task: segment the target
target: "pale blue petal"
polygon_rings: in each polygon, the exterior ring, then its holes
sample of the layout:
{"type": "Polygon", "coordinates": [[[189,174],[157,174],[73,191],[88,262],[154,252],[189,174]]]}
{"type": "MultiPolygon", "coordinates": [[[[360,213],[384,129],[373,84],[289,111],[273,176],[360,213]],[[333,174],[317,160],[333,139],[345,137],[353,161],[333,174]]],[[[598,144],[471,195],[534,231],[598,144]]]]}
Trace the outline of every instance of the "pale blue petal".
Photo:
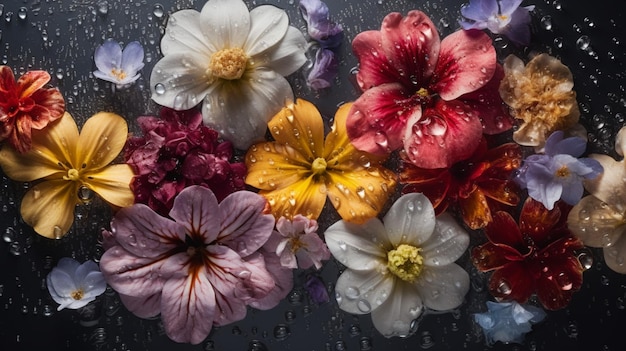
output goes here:
{"type": "Polygon", "coordinates": [[[121,67],[124,72],[129,76],[135,76],[139,70],[144,67],[144,50],[141,44],[136,41],[134,41],[127,44],[123,51],[122,56],[121,67]]]}
{"type": "Polygon", "coordinates": [[[528,45],[530,41],[531,32],[530,27],[531,18],[530,14],[528,10],[524,8],[519,8],[511,14],[510,21],[506,29],[502,34],[506,36],[510,40],[516,44],[522,46],[528,45]]]}
{"type": "Polygon", "coordinates": [[[583,187],[582,182],[577,176],[576,178],[563,184],[561,199],[568,204],[572,205],[576,205],[580,200],[584,192],[584,188],[583,187]]]}
{"type": "Polygon", "coordinates": [[[490,0],[470,0],[470,3],[461,7],[461,15],[464,17],[475,21],[486,22],[490,16],[496,15],[498,12],[498,6],[496,1],[490,0]]]}
{"type": "Polygon", "coordinates": [[[500,14],[510,16],[513,12],[517,10],[523,1],[524,0],[501,0],[499,1],[500,9],[500,14]]]}
{"type": "Polygon", "coordinates": [[[604,172],[604,170],[602,166],[597,160],[590,158],[582,158],[578,161],[583,164],[590,169],[590,172],[589,172],[585,174],[580,174],[586,179],[593,179],[595,178],[604,172]]]}
{"type": "Polygon", "coordinates": [[[78,283],[83,282],[88,275],[93,272],[100,272],[98,265],[94,262],[89,260],[78,266],[73,273],[74,281],[78,283]]]}
{"type": "Polygon", "coordinates": [[[97,47],[95,51],[94,58],[95,63],[98,70],[106,74],[110,72],[114,69],[118,69],[121,67],[122,57],[122,49],[118,42],[112,39],[107,39],[103,44],[97,47]]]}

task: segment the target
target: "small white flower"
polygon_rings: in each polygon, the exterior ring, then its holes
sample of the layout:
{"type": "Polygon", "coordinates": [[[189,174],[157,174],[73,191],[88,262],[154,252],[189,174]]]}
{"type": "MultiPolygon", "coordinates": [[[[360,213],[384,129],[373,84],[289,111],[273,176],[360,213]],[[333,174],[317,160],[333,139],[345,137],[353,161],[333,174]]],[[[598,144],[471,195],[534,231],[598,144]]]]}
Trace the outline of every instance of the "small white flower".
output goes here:
{"type": "Polygon", "coordinates": [[[190,9],[174,12],[169,19],[160,45],[164,57],[156,63],[150,78],[153,99],[156,103],[178,110],[188,110],[201,103],[204,123],[215,129],[226,139],[231,141],[236,148],[245,150],[253,143],[263,139],[267,128],[267,122],[283,107],[294,100],[292,88],[284,77],[298,70],[306,61],[305,51],[306,41],[303,34],[297,28],[290,26],[286,11],[271,5],[261,5],[249,11],[242,0],[209,0],[200,12],[190,9]]]}
{"type": "Polygon", "coordinates": [[[48,289],[54,301],[60,304],[58,311],[65,308],[74,309],[78,309],[85,306],[106,290],[106,282],[96,263],[92,261],[87,261],[82,264],[70,258],[61,258],[58,263],[47,276],[47,283],[48,289]]]}
{"type": "Polygon", "coordinates": [[[424,307],[439,311],[449,310],[458,307],[469,289],[469,274],[454,262],[465,252],[469,244],[469,236],[454,220],[451,216],[445,213],[436,218],[433,208],[427,197],[420,193],[410,193],[402,196],[394,203],[384,218],[384,224],[376,217],[361,225],[348,222],[342,220],[330,226],[325,233],[326,242],[333,256],[347,268],[338,279],[335,288],[336,296],[340,309],[357,315],[371,313],[373,323],[377,330],[386,337],[399,336],[404,337],[414,332],[413,321],[422,314],[424,307]]]}
{"type": "Polygon", "coordinates": [[[144,49],[138,41],[129,42],[123,50],[120,44],[116,41],[112,39],[108,39],[95,50],[94,59],[97,69],[93,73],[95,77],[114,83],[118,89],[123,89],[129,86],[137,80],[140,76],[139,72],[144,66],[144,49]]]}
{"type": "Polygon", "coordinates": [[[325,244],[317,233],[318,227],[317,221],[298,214],[294,216],[292,220],[283,217],[279,218],[276,224],[276,229],[266,244],[266,248],[271,251],[276,253],[280,258],[280,262],[283,267],[294,269],[298,268],[307,269],[313,266],[318,270],[322,268],[322,261],[330,259],[330,252],[325,244]]]}

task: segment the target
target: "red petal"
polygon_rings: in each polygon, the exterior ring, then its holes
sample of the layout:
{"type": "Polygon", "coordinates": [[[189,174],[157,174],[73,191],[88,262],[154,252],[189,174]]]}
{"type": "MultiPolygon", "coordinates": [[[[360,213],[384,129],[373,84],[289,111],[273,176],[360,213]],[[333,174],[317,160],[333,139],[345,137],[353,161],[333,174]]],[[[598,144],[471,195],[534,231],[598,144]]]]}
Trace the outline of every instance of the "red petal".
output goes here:
{"type": "Polygon", "coordinates": [[[520,303],[525,303],[535,290],[536,285],[536,281],[529,271],[525,262],[512,262],[497,270],[492,275],[489,284],[489,289],[493,296],[497,298],[509,300],[514,300],[520,303]]]}
{"type": "Polygon", "coordinates": [[[489,241],[495,244],[502,244],[516,249],[521,253],[526,253],[528,250],[527,245],[516,222],[509,213],[502,211],[498,211],[492,215],[492,221],[485,229],[485,233],[489,241]]]}
{"type": "MultiPolygon", "coordinates": [[[[510,258],[514,258],[516,254],[521,257],[514,249],[503,245],[498,245],[488,242],[480,246],[476,247],[471,251],[472,261],[475,267],[480,271],[484,272],[500,268],[512,261],[510,258]]],[[[519,261],[518,259],[513,261],[519,261]]]]}
{"type": "Polygon", "coordinates": [[[33,93],[32,98],[35,102],[38,113],[31,111],[31,114],[33,118],[33,128],[38,129],[42,129],[49,123],[63,116],[65,109],[65,102],[62,95],[58,89],[40,89],[33,93]]]}
{"type": "Polygon", "coordinates": [[[28,71],[18,79],[17,84],[18,89],[20,93],[19,97],[22,98],[29,97],[33,94],[38,90],[47,84],[50,79],[50,75],[45,71],[28,71]]]}
{"type": "Polygon", "coordinates": [[[520,229],[523,234],[531,238],[537,247],[542,247],[547,243],[551,241],[550,238],[555,236],[555,228],[561,220],[561,212],[559,207],[555,206],[553,210],[547,210],[543,205],[543,204],[528,197],[524,204],[520,215],[519,226],[520,229]]]}
{"type": "Polygon", "coordinates": [[[462,217],[466,225],[467,225],[472,229],[479,229],[484,227],[492,221],[491,211],[488,203],[482,191],[476,189],[475,191],[471,192],[467,198],[459,197],[459,208],[460,208],[462,217]]]}
{"type": "Polygon", "coordinates": [[[476,114],[460,101],[448,101],[438,100],[434,107],[425,109],[422,116],[416,115],[410,116],[405,131],[404,146],[408,159],[415,165],[422,168],[447,168],[459,161],[466,159],[471,156],[480,143],[482,136],[482,126],[476,114]]]}
{"type": "Polygon", "coordinates": [[[396,69],[390,65],[389,61],[382,49],[382,36],[380,31],[369,30],[360,33],[352,40],[352,49],[359,62],[359,70],[356,76],[357,82],[360,88],[364,91],[376,86],[387,83],[395,83],[399,81],[400,77],[396,69]]]}
{"type": "Polygon", "coordinates": [[[30,115],[24,114],[20,114],[15,122],[15,126],[12,131],[9,141],[18,152],[23,153],[27,152],[31,149],[32,141],[32,127],[31,129],[32,121],[30,115]]]}
{"type": "Polygon", "coordinates": [[[553,310],[560,309],[566,307],[570,300],[573,293],[579,290],[582,285],[583,277],[583,268],[572,250],[584,247],[578,239],[572,238],[556,241],[549,248],[539,253],[541,260],[537,268],[541,273],[537,283],[537,292],[539,299],[546,309],[553,310]]]}
{"type": "Polygon", "coordinates": [[[518,192],[519,188],[517,184],[512,181],[492,178],[482,179],[476,182],[479,188],[484,194],[486,196],[498,202],[511,206],[516,206],[520,199],[518,192]]]}
{"type": "Polygon", "coordinates": [[[448,192],[451,182],[451,176],[447,169],[425,169],[419,168],[407,162],[404,161],[400,175],[400,182],[406,184],[402,190],[402,194],[411,193],[422,193],[429,198],[437,214],[442,213],[447,207],[448,201],[444,201],[448,196],[448,192]]]}
{"type": "Polygon", "coordinates": [[[8,93],[16,93],[15,91],[17,87],[16,85],[15,78],[13,72],[11,68],[7,66],[0,66],[0,91],[8,93]]]}
{"type": "Polygon", "coordinates": [[[494,74],[496,67],[496,52],[488,35],[478,30],[459,30],[443,39],[441,43],[441,49],[437,66],[432,79],[431,86],[427,89],[438,93],[442,99],[449,101],[468,93],[476,91],[487,84],[494,74]]]}

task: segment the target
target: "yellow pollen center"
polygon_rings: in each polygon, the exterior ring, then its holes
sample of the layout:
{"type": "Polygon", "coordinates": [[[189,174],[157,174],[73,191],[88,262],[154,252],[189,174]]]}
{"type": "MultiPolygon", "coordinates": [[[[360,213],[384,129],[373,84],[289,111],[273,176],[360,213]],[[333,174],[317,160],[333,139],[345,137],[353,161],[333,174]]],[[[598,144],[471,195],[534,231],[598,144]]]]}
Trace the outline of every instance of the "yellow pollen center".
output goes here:
{"type": "Polygon", "coordinates": [[[425,88],[421,87],[415,94],[421,97],[428,97],[430,95],[429,91],[425,88]]]}
{"type": "Polygon", "coordinates": [[[389,271],[401,279],[408,282],[414,282],[421,273],[423,262],[423,258],[420,254],[421,249],[407,244],[401,244],[394,250],[389,251],[387,255],[388,259],[387,266],[389,271]]]}
{"type": "Polygon", "coordinates": [[[568,177],[570,174],[570,172],[567,166],[561,166],[555,173],[555,175],[558,177],[563,177],[561,178],[568,177]]]}
{"type": "Polygon", "coordinates": [[[67,176],[63,176],[64,181],[65,180],[72,181],[77,181],[81,178],[80,177],[79,171],[73,168],[72,168],[68,170],[67,176]]]}
{"type": "Polygon", "coordinates": [[[111,68],[111,75],[118,79],[119,81],[124,80],[127,76],[127,75],[124,70],[120,69],[113,68],[112,70],[111,68]]]}
{"type": "Polygon", "coordinates": [[[327,163],[325,159],[320,157],[319,157],[314,160],[312,164],[312,168],[311,168],[314,174],[321,174],[325,172],[326,171],[327,163]]]}
{"type": "Polygon", "coordinates": [[[246,68],[248,60],[248,57],[244,51],[240,48],[232,48],[228,49],[223,49],[212,55],[209,67],[210,73],[214,76],[228,80],[233,80],[241,78],[246,68]]]}
{"type": "Polygon", "coordinates": [[[74,299],[75,300],[81,300],[84,296],[84,292],[82,289],[78,289],[71,292],[70,297],[74,299]]]}
{"type": "Polygon", "coordinates": [[[508,16],[503,14],[499,14],[497,17],[501,20],[504,21],[508,19],[508,16]]]}

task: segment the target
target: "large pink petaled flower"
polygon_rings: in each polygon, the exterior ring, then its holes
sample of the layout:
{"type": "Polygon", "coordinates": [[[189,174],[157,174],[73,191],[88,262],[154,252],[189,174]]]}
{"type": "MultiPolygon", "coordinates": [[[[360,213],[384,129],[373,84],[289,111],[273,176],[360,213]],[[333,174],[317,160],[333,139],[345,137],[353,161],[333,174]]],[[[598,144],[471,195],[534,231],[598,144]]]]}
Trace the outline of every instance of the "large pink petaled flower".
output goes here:
{"type": "Polygon", "coordinates": [[[105,231],[105,246],[107,250],[101,258],[100,266],[108,284],[119,293],[127,308],[140,317],[154,317],[160,313],[167,335],[177,342],[200,343],[207,337],[213,325],[223,325],[243,319],[248,305],[260,308],[271,308],[286,295],[291,287],[290,283],[281,279],[292,279],[291,274],[282,274],[278,260],[264,257],[259,251],[272,233],[275,221],[273,215],[265,213],[266,201],[261,195],[247,191],[239,191],[227,196],[220,204],[210,189],[199,186],[190,186],[182,191],[174,200],[174,205],[167,218],[160,216],[144,204],[137,204],[121,209],[112,220],[110,233],[105,231]]]}
{"type": "Polygon", "coordinates": [[[347,125],[349,137],[357,149],[378,154],[388,153],[404,146],[410,161],[420,168],[444,168],[469,157],[480,142],[482,134],[495,134],[512,128],[512,119],[504,107],[498,92],[499,84],[503,76],[503,70],[496,60],[496,53],[489,36],[478,30],[458,31],[441,40],[434,24],[423,12],[413,10],[405,18],[399,13],[391,13],[384,18],[380,31],[372,30],[359,33],[352,42],[353,50],[359,61],[359,71],[356,76],[359,86],[364,92],[355,102],[348,116],[347,125]]]}
{"type": "Polygon", "coordinates": [[[50,75],[45,71],[28,71],[16,81],[12,69],[7,66],[0,66],[0,142],[7,140],[19,153],[24,153],[31,149],[31,129],[41,130],[51,122],[63,116],[65,109],[65,102],[58,88],[43,88],[50,81],[50,75]]]}

